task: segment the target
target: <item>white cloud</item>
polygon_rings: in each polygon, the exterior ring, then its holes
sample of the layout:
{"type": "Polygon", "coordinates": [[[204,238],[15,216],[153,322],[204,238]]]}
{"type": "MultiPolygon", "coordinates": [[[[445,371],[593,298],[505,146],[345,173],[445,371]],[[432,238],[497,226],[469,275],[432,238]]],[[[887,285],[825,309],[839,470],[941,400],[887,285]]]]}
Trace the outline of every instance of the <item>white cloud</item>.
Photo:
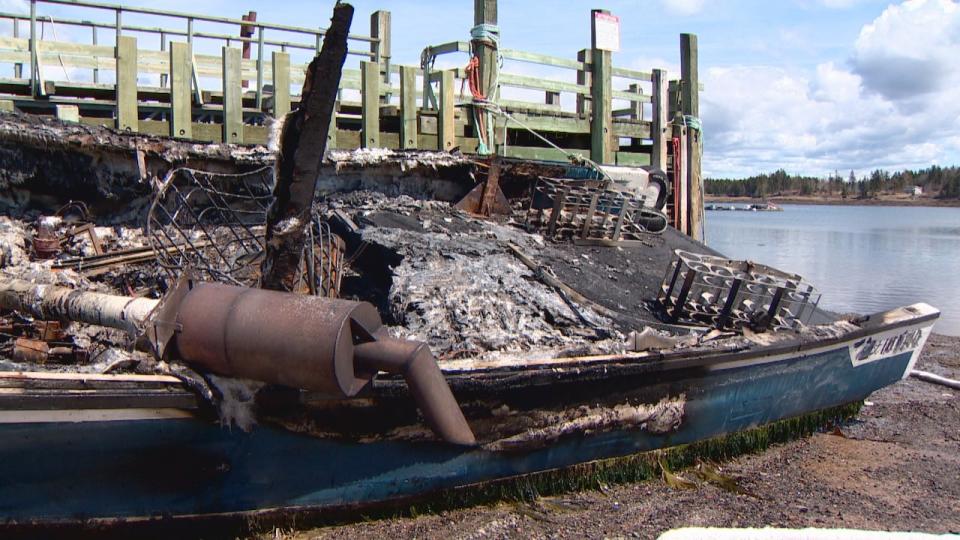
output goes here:
{"type": "Polygon", "coordinates": [[[935,92],[960,81],[960,67],[956,61],[960,56],[960,6],[949,0],[910,0],[902,4],[890,6],[873,22],[863,27],[855,43],[853,62],[855,72],[862,77],[867,88],[891,99],[908,99],[935,92]]]}
{"type": "Polygon", "coordinates": [[[660,0],[662,7],[671,14],[685,16],[694,15],[702,11],[706,0],[660,0]]]}
{"type": "Polygon", "coordinates": [[[849,62],[826,61],[809,70],[761,66],[712,67],[702,71],[706,89],[701,99],[706,142],[704,167],[706,175],[736,177],[783,167],[790,172],[823,175],[835,170],[919,167],[960,160],[960,104],[954,89],[960,87],[960,67],[955,59],[960,57],[960,8],[948,0],[911,0],[888,8],[876,20],[864,26],[852,48],[854,54],[849,62]]]}

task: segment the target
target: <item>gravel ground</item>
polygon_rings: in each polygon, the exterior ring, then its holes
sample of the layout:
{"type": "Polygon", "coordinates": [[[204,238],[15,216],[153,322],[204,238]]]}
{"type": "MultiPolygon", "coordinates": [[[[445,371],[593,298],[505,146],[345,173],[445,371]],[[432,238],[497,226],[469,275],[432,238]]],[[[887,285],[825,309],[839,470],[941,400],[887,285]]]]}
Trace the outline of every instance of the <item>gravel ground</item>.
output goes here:
{"type": "MultiPolygon", "coordinates": [[[[589,491],[542,498],[535,502],[473,507],[440,513],[292,532],[277,531],[262,538],[316,539],[416,538],[431,539],[530,538],[655,538],[668,529],[685,526],[759,527],[835,527],[944,533],[960,533],[960,392],[910,378],[871,396],[855,421],[835,431],[781,445],[722,464],[721,472],[739,481],[742,495],[704,483],[693,489],[676,489],[659,480],[616,486],[600,491],[589,491]]],[[[928,342],[917,368],[954,378],[960,377],[960,338],[934,335],[928,342]]]]}

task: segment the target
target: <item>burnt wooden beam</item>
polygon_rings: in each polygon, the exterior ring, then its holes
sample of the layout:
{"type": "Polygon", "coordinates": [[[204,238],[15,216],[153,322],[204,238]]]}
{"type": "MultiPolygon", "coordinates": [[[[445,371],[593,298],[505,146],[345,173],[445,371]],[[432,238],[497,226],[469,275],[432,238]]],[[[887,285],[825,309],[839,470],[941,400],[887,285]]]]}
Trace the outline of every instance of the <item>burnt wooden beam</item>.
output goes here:
{"type": "Polygon", "coordinates": [[[261,288],[277,290],[292,290],[298,278],[305,233],[312,220],[312,207],[318,174],[325,151],[343,65],[347,55],[347,39],[354,11],[352,5],[340,3],[335,6],[330,26],[326,32],[320,53],[309,65],[303,87],[300,108],[288,115],[281,135],[274,200],[267,214],[266,248],[262,267],[261,288]]]}

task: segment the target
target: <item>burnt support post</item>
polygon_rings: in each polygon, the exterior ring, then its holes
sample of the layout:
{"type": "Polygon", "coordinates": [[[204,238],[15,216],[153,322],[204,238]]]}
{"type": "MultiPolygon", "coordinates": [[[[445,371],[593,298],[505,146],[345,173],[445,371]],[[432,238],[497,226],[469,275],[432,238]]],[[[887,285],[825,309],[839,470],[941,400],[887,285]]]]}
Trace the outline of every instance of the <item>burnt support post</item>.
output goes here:
{"type": "Polygon", "coordinates": [[[336,4],[331,23],[325,35],[320,53],[309,65],[301,94],[301,106],[286,120],[280,140],[274,201],[268,211],[265,255],[261,268],[261,288],[277,290],[292,290],[298,278],[305,232],[312,220],[312,207],[317,178],[326,147],[344,62],[347,55],[347,41],[354,10],[350,4],[336,4]]]}

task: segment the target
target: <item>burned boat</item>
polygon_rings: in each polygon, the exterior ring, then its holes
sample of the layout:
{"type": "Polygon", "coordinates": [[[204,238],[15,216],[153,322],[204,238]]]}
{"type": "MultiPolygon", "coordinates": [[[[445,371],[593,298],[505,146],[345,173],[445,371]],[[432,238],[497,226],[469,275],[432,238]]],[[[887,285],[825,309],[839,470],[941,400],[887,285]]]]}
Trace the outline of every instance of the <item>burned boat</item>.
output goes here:
{"type": "Polygon", "coordinates": [[[641,169],[597,171],[587,164],[482,158],[443,152],[368,150],[329,152],[322,165],[293,293],[250,288],[260,278],[274,171],[272,154],[263,149],[182,143],[82,126],[4,116],[2,126],[31,121],[35,132],[56,131],[55,141],[24,136],[0,149],[8,163],[30,163],[32,184],[17,182],[16,166],[5,169],[1,296],[6,340],[0,374],[0,511],[7,527],[85,523],[151,522],[289,511],[365,510],[376,505],[608,459],[678,447],[853,403],[908,375],[939,313],[922,303],[864,317],[837,317],[818,308],[818,293],[799,276],[744,261],[730,261],[665,224],[662,173],[641,169]],[[41,158],[51,152],[72,158],[73,174],[44,174],[63,161],[41,158]]]}

